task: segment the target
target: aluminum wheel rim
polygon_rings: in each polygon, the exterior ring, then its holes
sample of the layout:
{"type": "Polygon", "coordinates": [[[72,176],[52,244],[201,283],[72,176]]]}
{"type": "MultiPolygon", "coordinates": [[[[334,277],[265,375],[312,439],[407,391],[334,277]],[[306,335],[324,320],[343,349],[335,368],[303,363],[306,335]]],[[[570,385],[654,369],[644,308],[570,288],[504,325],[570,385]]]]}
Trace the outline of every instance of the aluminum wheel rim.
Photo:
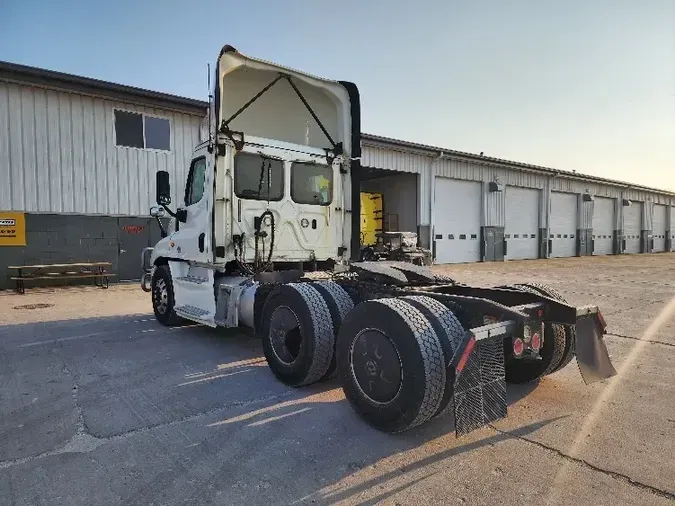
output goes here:
{"type": "MultiPolygon", "coordinates": [[[[394,402],[400,394],[403,384],[403,367],[397,347],[385,333],[379,329],[373,328],[367,328],[360,331],[351,343],[349,364],[351,373],[354,383],[365,398],[371,403],[382,406],[388,405],[394,402]],[[368,342],[375,336],[381,338],[388,348],[386,369],[375,360],[380,353],[378,349],[371,349],[367,351],[370,359],[361,364],[366,366],[368,372],[359,371],[355,368],[355,356],[364,353],[365,349],[357,349],[365,344],[368,348],[368,342]],[[388,388],[383,388],[383,382],[390,384],[388,388]],[[370,384],[373,379],[381,385],[370,384]],[[372,391],[366,393],[366,389],[372,391]],[[371,389],[374,385],[375,389],[371,389]]],[[[364,362],[361,360],[356,360],[356,362],[364,362]]]]}
{"type": "Polygon", "coordinates": [[[158,279],[155,284],[154,295],[153,299],[156,310],[161,314],[165,314],[167,310],[168,306],[168,289],[166,283],[164,279],[158,279]]]}
{"type": "Polygon", "coordinates": [[[283,305],[276,307],[270,318],[270,322],[269,337],[272,350],[277,359],[282,363],[286,365],[291,365],[298,359],[302,338],[299,319],[294,311],[287,306],[283,305]],[[289,344],[298,345],[296,352],[295,347],[289,348],[289,344]]]}

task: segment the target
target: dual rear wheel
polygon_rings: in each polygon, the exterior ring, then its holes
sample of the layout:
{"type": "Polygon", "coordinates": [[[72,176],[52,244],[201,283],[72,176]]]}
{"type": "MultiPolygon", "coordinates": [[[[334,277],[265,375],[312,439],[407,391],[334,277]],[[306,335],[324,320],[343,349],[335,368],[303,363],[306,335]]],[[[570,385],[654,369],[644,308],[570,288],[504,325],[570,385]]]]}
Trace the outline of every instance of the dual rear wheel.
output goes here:
{"type": "Polygon", "coordinates": [[[335,282],[290,284],[277,287],[264,304],[262,335],[264,353],[271,369],[277,378],[291,386],[305,385],[328,378],[336,368],[345,394],[354,409],[365,421],[379,430],[394,433],[410,429],[444,413],[451,402],[454,376],[448,366],[464,334],[464,329],[451,311],[438,301],[422,296],[376,299],[357,304],[345,289],[335,282]]]}

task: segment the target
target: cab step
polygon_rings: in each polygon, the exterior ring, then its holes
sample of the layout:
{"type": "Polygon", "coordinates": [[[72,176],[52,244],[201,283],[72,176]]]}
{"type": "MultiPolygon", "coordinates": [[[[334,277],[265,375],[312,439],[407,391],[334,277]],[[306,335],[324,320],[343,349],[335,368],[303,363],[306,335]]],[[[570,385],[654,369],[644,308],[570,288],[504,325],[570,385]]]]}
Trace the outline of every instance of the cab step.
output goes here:
{"type": "Polygon", "coordinates": [[[214,288],[214,273],[213,269],[190,265],[184,262],[169,262],[173,283],[175,302],[175,310],[176,314],[186,319],[212,327],[216,326],[215,320],[216,306],[214,288]]]}

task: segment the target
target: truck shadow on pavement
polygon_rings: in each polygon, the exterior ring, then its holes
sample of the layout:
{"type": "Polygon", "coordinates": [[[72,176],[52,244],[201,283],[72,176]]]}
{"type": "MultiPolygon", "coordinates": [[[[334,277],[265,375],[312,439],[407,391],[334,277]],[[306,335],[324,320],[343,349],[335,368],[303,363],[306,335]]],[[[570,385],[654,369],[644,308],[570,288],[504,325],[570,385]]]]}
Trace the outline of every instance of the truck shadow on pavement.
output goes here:
{"type": "MultiPolygon", "coordinates": [[[[57,449],[77,425],[72,413],[81,412],[80,430],[98,439],[103,448],[165,432],[169,452],[155,477],[142,475],[124,485],[130,498],[138,494],[150,500],[164,485],[182,497],[189,495],[197,504],[216,500],[215,493],[238,490],[238,504],[334,503],[368,492],[367,505],[381,501],[434,474],[434,463],[531,433],[558,419],[539,421],[508,433],[486,428],[455,440],[453,416],[448,415],[399,435],[384,434],[368,426],[351,410],[337,379],[296,389],[282,385],[268,368],[259,339],[246,332],[187,325],[174,328],[161,327],[149,313],[130,316],[105,317],[0,326],[0,357],[12,366],[0,371],[0,383],[10,385],[17,378],[28,383],[18,385],[16,394],[0,404],[0,411],[9,415],[0,428],[0,440],[30,441],[53,425],[65,428],[60,432],[23,451],[18,446],[4,457],[17,458],[57,449]],[[185,458],[210,461],[214,467],[191,477],[189,485],[173,472],[185,458]],[[41,413],[28,428],[16,429],[28,417],[19,389],[40,398],[30,406],[30,413],[41,413]],[[403,466],[395,461],[400,454],[410,455],[403,466]],[[63,404],[62,412],[54,419],[50,411],[63,404]],[[196,443],[185,447],[185,438],[196,443]]],[[[507,401],[511,405],[529,394],[537,385],[508,385],[507,401]]],[[[133,458],[143,462],[148,457],[139,449],[133,458]]],[[[116,463],[103,461],[113,472],[116,463]]]]}

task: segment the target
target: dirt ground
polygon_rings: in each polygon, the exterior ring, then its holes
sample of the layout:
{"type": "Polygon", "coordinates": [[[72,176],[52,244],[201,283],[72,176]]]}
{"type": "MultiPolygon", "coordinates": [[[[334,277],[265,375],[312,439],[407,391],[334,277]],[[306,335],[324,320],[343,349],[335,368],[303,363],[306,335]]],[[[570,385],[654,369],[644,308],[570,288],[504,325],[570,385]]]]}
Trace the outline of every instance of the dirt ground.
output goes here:
{"type": "Polygon", "coordinates": [[[28,290],[23,296],[8,292],[0,293],[0,505],[174,504],[371,504],[640,505],[675,504],[675,253],[443,266],[436,268],[466,283],[488,285],[533,281],[556,287],[572,304],[599,304],[608,323],[607,346],[619,375],[612,380],[586,386],[575,363],[533,385],[508,387],[509,417],[464,437],[455,438],[452,417],[439,419],[398,436],[385,435],[368,427],[352,412],[337,382],[293,390],[277,382],[267,367],[258,339],[240,331],[213,330],[196,325],[170,329],[155,323],[148,295],[136,285],[116,285],[107,290],[91,287],[28,290]]]}

